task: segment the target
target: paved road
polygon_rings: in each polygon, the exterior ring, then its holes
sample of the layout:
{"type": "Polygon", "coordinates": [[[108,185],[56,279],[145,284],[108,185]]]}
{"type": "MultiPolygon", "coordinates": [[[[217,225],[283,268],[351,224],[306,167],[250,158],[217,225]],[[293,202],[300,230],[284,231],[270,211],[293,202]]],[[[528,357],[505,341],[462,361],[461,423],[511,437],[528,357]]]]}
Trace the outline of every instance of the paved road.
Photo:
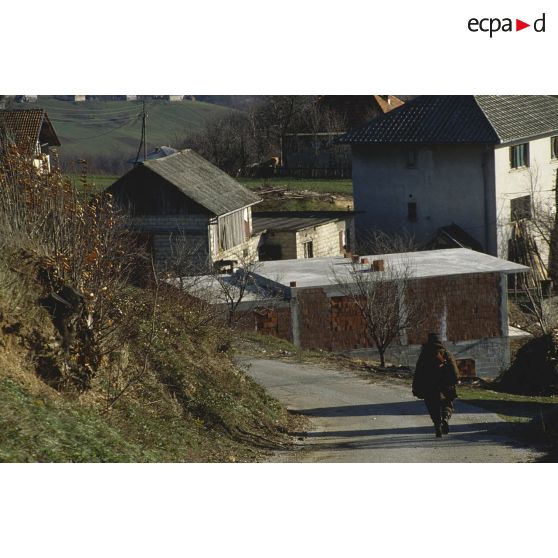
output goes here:
{"type": "Polygon", "coordinates": [[[311,418],[308,432],[295,433],[300,442],[296,451],[277,453],[272,461],[287,462],[523,462],[535,460],[539,453],[523,448],[506,436],[510,426],[493,413],[456,401],[456,410],[450,424],[451,433],[440,440],[435,438],[432,424],[423,403],[412,396],[408,387],[385,383],[370,383],[350,372],[326,369],[313,365],[290,364],[280,360],[247,360],[249,374],[291,410],[299,412],[311,418]]]}

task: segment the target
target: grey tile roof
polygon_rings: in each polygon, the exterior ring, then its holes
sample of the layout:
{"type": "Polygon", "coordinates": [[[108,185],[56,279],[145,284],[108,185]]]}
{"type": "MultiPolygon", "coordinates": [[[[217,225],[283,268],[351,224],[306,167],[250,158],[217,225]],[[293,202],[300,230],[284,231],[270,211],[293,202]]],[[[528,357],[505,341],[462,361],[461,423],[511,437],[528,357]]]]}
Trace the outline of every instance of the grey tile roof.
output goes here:
{"type": "Polygon", "coordinates": [[[190,149],[188,149],[161,158],[147,161],[141,164],[174,186],[190,199],[207,209],[215,215],[222,215],[262,201],[261,199],[227,174],[190,149]]]}
{"type": "Polygon", "coordinates": [[[254,212],[252,215],[254,232],[261,232],[265,230],[274,231],[298,231],[332,222],[352,218],[355,212],[337,211],[319,211],[313,212],[293,211],[291,212],[254,212]]]}
{"type": "Polygon", "coordinates": [[[437,143],[479,143],[502,144],[558,131],[558,99],[551,96],[530,96],[526,95],[496,96],[479,95],[447,96],[419,96],[396,110],[381,116],[361,127],[350,131],[336,139],[336,143],[361,144],[380,144],[393,143],[414,144],[437,143]]]}

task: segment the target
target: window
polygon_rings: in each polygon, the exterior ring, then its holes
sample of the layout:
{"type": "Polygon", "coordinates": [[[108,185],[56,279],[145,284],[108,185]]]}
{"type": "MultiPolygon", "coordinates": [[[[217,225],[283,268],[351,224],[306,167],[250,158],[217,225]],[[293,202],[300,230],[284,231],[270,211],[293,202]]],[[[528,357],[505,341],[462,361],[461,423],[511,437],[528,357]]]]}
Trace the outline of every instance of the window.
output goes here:
{"type": "Polygon", "coordinates": [[[409,202],[408,205],[408,221],[413,222],[417,221],[417,203],[415,202],[409,202]]]}
{"type": "Polygon", "coordinates": [[[523,219],[531,219],[531,197],[532,196],[528,195],[513,199],[510,201],[511,207],[511,221],[517,221],[523,219]]]}
{"type": "Polygon", "coordinates": [[[304,253],[304,258],[313,258],[313,243],[314,242],[310,241],[309,242],[305,242],[303,243],[304,253]]]}
{"type": "Polygon", "coordinates": [[[525,143],[510,147],[510,167],[513,169],[529,166],[529,143],[525,143]]]}
{"type": "Polygon", "coordinates": [[[554,160],[558,159],[558,136],[554,136],[550,138],[551,142],[551,158],[554,160]]]}
{"type": "Polygon", "coordinates": [[[418,152],[416,148],[411,148],[406,150],[406,168],[413,169],[417,167],[418,156],[418,152]]]}

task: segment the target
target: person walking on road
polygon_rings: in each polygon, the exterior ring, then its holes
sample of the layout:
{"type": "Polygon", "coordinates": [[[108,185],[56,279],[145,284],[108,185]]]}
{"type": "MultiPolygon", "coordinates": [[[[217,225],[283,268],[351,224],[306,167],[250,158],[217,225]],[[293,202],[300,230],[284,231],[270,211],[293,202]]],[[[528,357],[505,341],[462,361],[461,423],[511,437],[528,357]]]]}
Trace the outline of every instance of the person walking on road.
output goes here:
{"type": "Polygon", "coordinates": [[[425,401],[426,406],[434,424],[436,437],[449,433],[449,423],[453,410],[453,401],[457,396],[456,388],[457,380],[457,366],[454,359],[441,342],[437,334],[429,333],[427,342],[423,346],[417,362],[412,387],[413,395],[425,401]]]}

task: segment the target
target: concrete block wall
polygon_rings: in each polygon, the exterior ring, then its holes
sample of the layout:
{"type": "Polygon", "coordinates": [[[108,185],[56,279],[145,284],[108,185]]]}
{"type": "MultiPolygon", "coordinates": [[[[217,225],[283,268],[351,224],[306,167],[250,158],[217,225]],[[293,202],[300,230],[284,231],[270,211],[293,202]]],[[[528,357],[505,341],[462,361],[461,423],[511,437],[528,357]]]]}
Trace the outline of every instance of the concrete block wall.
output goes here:
{"type": "Polygon", "coordinates": [[[198,265],[207,258],[209,249],[208,230],[208,216],[192,214],[190,215],[148,215],[134,216],[131,220],[132,229],[150,236],[152,248],[156,265],[160,268],[167,266],[168,262],[178,257],[184,258],[186,254],[192,253],[193,262],[198,265]],[[186,245],[181,248],[181,244],[186,245]]]}
{"type": "Polygon", "coordinates": [[[213,261],[220,260],[255,261],[258,261],[258,248],[260,241],[261,235],[259,234],[253,236],[245,242],[234,247],[228,250],[220,250],[212,253],[212,257],[213,261]]]}
{"type": "MultiPolygon", "coordinates": [[[[443,343],[456,359],[474,359],[476,371],[477,376],[493,378],[498,376],[510,363],[510,342],[508,337],[497,337],[488,339],[481,339],[456,342],[447,341],[443,343]]],[[[421,350],[421,345],[411,345],[403,346],[394,344],[386,350],[386,360],[393,364],[414,368],[421,350]]],[[[369,348],[346,351],[346,353],[356,357],[379,361],[379,356],[376,348],[369,348]]]]}
{"type": "MultiPolygon", "coordinates": [[[[312,240],[313,246],[313,257],[328,257],[340,255],[343,251],[339,241],[339,232],[344,231],[352,226],[353,218],[346,220],[336,222],[328,223],[311,228],[302,230],[296,233],[296,258],[304,258],[304,248],[303,244],[312,240]]],[[[354,234],[351,234],[351,238],[354,238],[354,234]]]]}
{"type": "Polygon", "coordinates": [[[186,231],[193,230],[206,231],[209,223],[208,216],[204,215],[189,214],[187,215],[148,215],[134,216],[131,220],[133,228],[146,231],[167,230],[186,231]]]}
{"type": "Polygon", "coordinates": [[[294,231],[270,231],[264,235],[264,243],[269,246],[281,246],[281,259],[297,259],[297,233],[294,231]]]}

